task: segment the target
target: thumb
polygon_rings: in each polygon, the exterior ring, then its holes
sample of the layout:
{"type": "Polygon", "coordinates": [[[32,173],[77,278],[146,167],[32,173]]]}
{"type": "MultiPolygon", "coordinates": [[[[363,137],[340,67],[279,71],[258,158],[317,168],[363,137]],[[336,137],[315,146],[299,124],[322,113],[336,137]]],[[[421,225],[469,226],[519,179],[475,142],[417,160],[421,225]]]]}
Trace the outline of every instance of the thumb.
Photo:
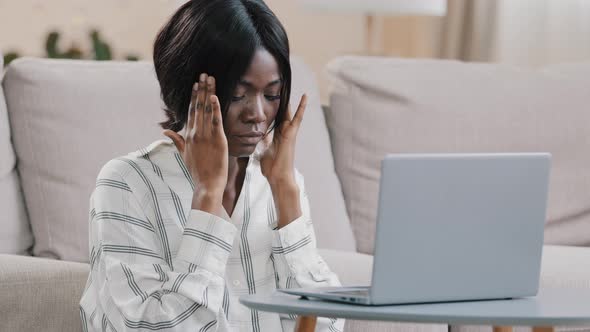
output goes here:
{"type": "Polygon", "coordinates": [[[263,158],[266,158],[272,155],[273,149],[273,133],[275,132],[271,132],[266,135],[261,143],[261,154],[263,158]]]}
{"type": "Polygon", "coordinates": [[[265,150],[270,148],[272,145],[274,137],[274,131],[267,133],[264,138],[262,143],[265,150]]]}
{"type": "Polygon", "coordinates": [[[168,129],[163,131],[163,134],[171,139],[174,143],[179,152],[183,154],[185,146],[185,141],[183,137],[176,132],[168,129]]]}

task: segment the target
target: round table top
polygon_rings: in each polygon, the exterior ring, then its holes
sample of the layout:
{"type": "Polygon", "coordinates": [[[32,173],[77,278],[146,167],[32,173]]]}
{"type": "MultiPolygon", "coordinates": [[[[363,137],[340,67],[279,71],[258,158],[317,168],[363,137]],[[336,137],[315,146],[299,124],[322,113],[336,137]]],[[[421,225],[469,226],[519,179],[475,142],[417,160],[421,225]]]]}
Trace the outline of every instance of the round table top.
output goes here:
{"type": "Polygon", "coordinates": [[[424,304],[376,306],[368,306],[324,301],[312,299],[303,299],[299,297],[277,292],[271,295],[246,295],[240,297],[240,302],[250,308],[263,311],[327,317],[421,323],[461,324],[542,326],[575,325],[581,325],[590,324],[590,289],[556,289],[543,289],[536,297],[523,298],[508,300],[474,301],[424,304]]]}

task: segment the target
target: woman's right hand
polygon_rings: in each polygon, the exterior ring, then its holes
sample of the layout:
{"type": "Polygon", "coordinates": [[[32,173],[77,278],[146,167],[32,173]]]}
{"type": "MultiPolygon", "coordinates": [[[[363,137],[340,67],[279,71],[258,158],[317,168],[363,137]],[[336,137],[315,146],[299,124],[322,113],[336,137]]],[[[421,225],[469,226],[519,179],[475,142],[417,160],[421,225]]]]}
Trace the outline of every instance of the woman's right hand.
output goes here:
{"type": "Polygon", "coordinates": [[[163,134],[172,139],[183,159],[193,179],[195,189],[193,197],[192,208],[212,213],[221,216],[223,193],[227,184],[228,162],[228,148],[227,141],[224,131],[219,100],[215,93],[215,78],[206,74],[201,74],[198,82],[193,86],[186,129],[184,137],[171,130],[165,130],[163,134]]]}

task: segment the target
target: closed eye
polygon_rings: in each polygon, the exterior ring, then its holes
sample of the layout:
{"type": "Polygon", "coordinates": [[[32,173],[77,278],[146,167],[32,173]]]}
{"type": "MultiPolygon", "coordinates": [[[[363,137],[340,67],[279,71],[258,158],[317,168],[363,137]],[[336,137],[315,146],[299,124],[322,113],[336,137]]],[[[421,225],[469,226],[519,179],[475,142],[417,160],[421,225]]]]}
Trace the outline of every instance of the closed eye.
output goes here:
{"type": "Polygon", "coordinates": [[[266,98],[270,101],[279,100],[281,97],[281,95],[275,95],[271,96],[269,95],[265,95],[266,98]]]}
{"type": "MultiPolygon", "coordinates": [[[[267,98],[267,100],[272,101],[279,100],[281,97],[281,95],[265,95],[265,98],[267,98]]],[[[242,100],[245,96],[232,96],[231,101],[233,102],[237,102],[242,100]]]]}

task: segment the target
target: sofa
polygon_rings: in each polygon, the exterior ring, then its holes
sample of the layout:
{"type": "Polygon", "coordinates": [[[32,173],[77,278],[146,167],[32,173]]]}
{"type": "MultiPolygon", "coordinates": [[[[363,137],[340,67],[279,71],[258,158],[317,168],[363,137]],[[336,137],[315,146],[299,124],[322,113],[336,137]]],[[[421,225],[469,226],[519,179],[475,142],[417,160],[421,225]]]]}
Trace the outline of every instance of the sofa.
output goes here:
{"type": "MultiPolygon", "coordinates": [[[[590,288],[590,148],[590,64],[573,64],[535,70],[488,64],[470,64],[451,61],[358,57],[341,57],[334,60],[325,68],[331,79],[330,104],[322,108],[314,75],[299,57],[292,57],[293,82],[292,104],[305,92],[309,97],[308,109],[297,141],[296,166],[305,177],[320,253],[345,285],[370,284],[380,160],[388,152],[472,152],[549,151],[554,155],[542,265],[541,287],[590,288]]],[[[145,62],[102,62],[22,58],[11,63],[3,73],[0,94],[0,233],[0,331],[81,331],[78,304],[88,276],[88,202],[100,167],[109,160],[145,146],[163,137],[157,123],[164,119],[158,86],[152,64],[145,62]]],[[[345,331],[486,331],[492,327],[347,320],[345,331]]],[[[560,326],[563,331],[584,330],[560,326]]]]}

